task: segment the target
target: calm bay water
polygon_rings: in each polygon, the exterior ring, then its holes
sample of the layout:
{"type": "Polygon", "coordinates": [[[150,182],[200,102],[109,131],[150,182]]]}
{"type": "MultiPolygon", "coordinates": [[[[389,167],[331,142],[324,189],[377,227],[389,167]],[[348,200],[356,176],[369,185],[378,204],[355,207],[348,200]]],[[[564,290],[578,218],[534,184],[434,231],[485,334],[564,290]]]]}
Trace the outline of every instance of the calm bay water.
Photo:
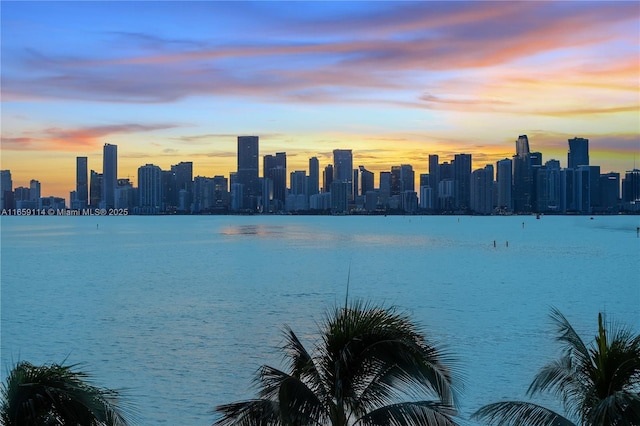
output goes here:
{"type": "Polygon", "coordinates": [[[547,316],[552,305],[563,312],[587,341],[596,333],[598,311],[605,311],[611,318],[640,329],[640,240],[636,233],[640,216],[598,217],[465,217],[301,217],[279,216],[129,217],[1,217],[1,380],[18,359],[39,363],[57,362],[82,363],[100,385],[124,390],[128,400],[136,406],[140,425],[208,425],[217,418],[210,412],[216,405],[255,396],[250,384],[256,370],[265,363],[281,367],[282,325],[289,324],[310,348],[325,312],[337,304],[343,304],[350,267],[350,298],[406,309],[436,343],[451,350],[466,381],[461,400],[461,422],[480,405],[505,398],[525,398],[526,389],[536,371],[557,354],[547,316]]]}

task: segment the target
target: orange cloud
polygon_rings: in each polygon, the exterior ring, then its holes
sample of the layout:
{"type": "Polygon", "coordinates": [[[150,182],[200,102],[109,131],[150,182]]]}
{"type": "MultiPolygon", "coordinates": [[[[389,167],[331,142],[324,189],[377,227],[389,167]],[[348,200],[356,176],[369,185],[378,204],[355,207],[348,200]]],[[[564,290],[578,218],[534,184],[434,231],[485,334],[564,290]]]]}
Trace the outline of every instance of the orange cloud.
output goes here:
{"type": "Polygon", "coordinates": [[[23,151],[28,150],[53,151],[87,151],[97,148],[103,143],[103,139],[116,134],[126,134],[167,129],[177,127],[177,125],[171,124],[141,125],[143,124],[123,124],[119,125],[113,125],[89,127],[76,129],[48,128],[38,132],[27,131],[23,132],[25,135],[16,137],[3,135],[1,141],[3,150],[23,151]]]}

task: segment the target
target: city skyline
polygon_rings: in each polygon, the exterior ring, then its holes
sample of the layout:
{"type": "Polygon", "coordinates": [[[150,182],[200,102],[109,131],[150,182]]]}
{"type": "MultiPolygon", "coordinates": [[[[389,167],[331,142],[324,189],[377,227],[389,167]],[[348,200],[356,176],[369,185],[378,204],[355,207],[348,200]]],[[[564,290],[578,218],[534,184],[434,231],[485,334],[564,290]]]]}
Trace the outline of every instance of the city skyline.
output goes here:
{"type": "Polygon", "coordinates": [[[193,176],[229,175],[236,170],[236,135],[260,136],[259,173],[263,177],[262,156],[287,152],[287,170],[308,170],[309,158],[318,157],[321,168],[332,163],[334,149],[352,149],[354,168],[362,164],[376,175],[399,164],[412,164],[417,175],[428,172],[429,155],[439,155],[441,161],[451,161],[459,153],[472,154],[474,170],[513,156],[516,135],[528,134],[532,150],[567,167],[567,140],[576,137],[589,138],[591,163],[621,174],[636,167],[635,157],[640,150],[638,97],[640,5],[636,2],[330,2],[326,3],[132,2],[103,3],[2,2],[2,168],[11,170],[15,186],[28,186],[31,179],[42,181],[42,196],[67,196],[75,187],[75,157],[87,157],[89,169],[101,172],[103,144],[119,145],[118,177],[136,179],[139,166],[152,163],[165,170],[177,162],[193,161],[193,176]]]}

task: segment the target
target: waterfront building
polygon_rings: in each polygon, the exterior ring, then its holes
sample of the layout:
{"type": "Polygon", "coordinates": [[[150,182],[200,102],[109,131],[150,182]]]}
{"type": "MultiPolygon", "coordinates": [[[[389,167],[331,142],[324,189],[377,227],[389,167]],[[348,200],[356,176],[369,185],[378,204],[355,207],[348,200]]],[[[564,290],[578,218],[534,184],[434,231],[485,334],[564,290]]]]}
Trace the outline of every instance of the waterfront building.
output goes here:
{"type": "Polygon", "coordinates": [[[472,158],[471,154],[455,154],[453,163],[454,179],[454,203],[455,209],[464,211],[470,209],[471,188],[470,188],[472,165],[472,158]]]}
{"type": "Polygon", "coordinates": [[[497,197],[497,207],[502,210],[508,212],[512,211],[512,159],[506,158],[502,160],[499,160],[496,164],[497,197]]]}
{"type": "MultiPolygon", "coordinates": [[[[286,152],[278,152],[274,155],[265,155],[263,158],[263,177],[271,181],[270,185],[268,189],[272,189],[273,193],[271,199],[267,201],[273,201],[273,207],[274,211],[278,211],[284,209],[287,193],[287,175],[286,152]]],[[[267,200],[269,197],[265,197],[267,200]]]]}
{"type": "Polygon", "coordinates": [[[569,149],[567,156],[568,162],[567,167],[575,169],[580,166],[586,166],[590,165],[589,160],[589,140],[584,138],[576,137],[572,139],[568,139],[569,149]]]}
{"type": "Polygon", "coordinates": [[[348,200],[353,201],[354,192],[352,187],[353,183],[353,161],[352,150],[348,149],[335,149],[333,152],[333,181],[348,183],[348,200]]]}
{"type": "Polygon", "coordinates": [[[88,170],[88,157],[76,157],[76,186],[75,203],[71,203],[71,208],[76,209],[80,209],[87,208],[89,203],[89,193],[88,170]]]}
{"type": "Polygon", "coordinates": [[[619,211],[620,195],[620,174],[618,173],[611,172],[600,175],[600,198],[602,206],[601,207],[603,212],[608,213],[614,213],[619,211]]]}
{"type": "Polygon", "coordinates": [[[440,180],[439,157],[438,155],[428,155],[429,171],[429,185],[431,188],[431,205],[433,209],[438,209],[438,202],[439,196],[438,191],[438,187],[440,180]]]}
{"type": "Polygon", "coordinates": [[[556,160],[548,160],[543,167],[542,165],[536,169],[536,208],[535,210],[540,213],[552,213],[559,212],[561,208],[561,173],[560,162],[556,160]]]}
{"type": "Polygon", "coordinates": [[[162,211],[162,171],[159,166],[151,164],[147,164],[138,168],[138,185],[139,199],[138,206],[143,214],[156,214],[162,211]]]}
{"type": "Polygon", "coordinates": [[[257,206],[257,199],[260,195],[260,186],[258,170],[259,166],[258,153],[259,155],[259,140],[258,136],[237,136],[237,183],[242,185],[242,200],[235,200],[239,209],[251,210],[255,210],[257,206]]]}
{"type": "Polygon", "coordinates": [[[481,214],[489,214],[493,212],[493,168],[491,165],[487,165],[484,169],[478,169],[472,172],[470,183],[470,209],[474,212],[481,214]]]}
{"type": "Polygon", "coordinates": [[[0,210],[14,208],[12,200],[13,198],[13,184],[10,170],[2,170],[0,173],[0,210]]]}
{"type": "Polygon", "coordinates": [[[103,175],[91,169],[90,174],[90,179],[89,183],[90,187],[90,195],[89,193],[90,201],[90,206],[95,209],[100,207],[101,202],[102,198],[102,189],[103,175]]]}
{"type": "Polygon", "coordinates": [[[308,188],[308,192],[309,196],[311,196],[319,193],[319,162],[317,157],[311,157],[309,160],[309,167],[308,188]]]}
{"type": "Polygon", "coordinates": [[[110,144],[106,143],[103,148],[103,163],[102,184],[101,188],[102,190],[101,207],[106,209],[115,208],[114,196],[115,198],[115,191],[117,184],[117,145],[110,144]]]}
{"type": "Polygon", "coordinates": [[[325,167],[323,174],[323,186],[322,191],[325,192],[330,192],[331,190],[331,185],[333,181],[333,177],[334,173],[333,165],[330,164],[325,167]]]}
{"type": "Polygon", "coordinates": [[[622,200],[624,203],[635,204],[640,204],[640,169],[634,169],[630,171],[626,171],[625,176],[622,182],[622,200]]]}
{"type": "Polygon", "coordinates": [[[41,184],[38,180],[32,179],[30,182],[30,189],[29,193],[30,201],[32,201],[37,209],[42,208],[41,197],[41,184]]]}
{"type": "Polygon", "coordinates": [[[349,200],[349,193],[350,183],[338,180],[333,180],[331,187],[331,212],[334,214],[345,214],[348,212],[349,200]]]}
{"type": "Polygon", "coordinates": [[[134,188],[133,185],[128,178],[120,178],[117,182],[117,186],[115,192],[114,201],[116,209],[127,209],[131,210],[137,206],[139,193],[138,188],[134,188]]]}
{"type": "Polygon", "coordinates": [[[533,211],[533,174],[528,139],[526,135],[520,135],[516,142],[516,154],[513,158],[513,188],[512,199],[514,212],[519,213],[527,213],[533,211]]]}

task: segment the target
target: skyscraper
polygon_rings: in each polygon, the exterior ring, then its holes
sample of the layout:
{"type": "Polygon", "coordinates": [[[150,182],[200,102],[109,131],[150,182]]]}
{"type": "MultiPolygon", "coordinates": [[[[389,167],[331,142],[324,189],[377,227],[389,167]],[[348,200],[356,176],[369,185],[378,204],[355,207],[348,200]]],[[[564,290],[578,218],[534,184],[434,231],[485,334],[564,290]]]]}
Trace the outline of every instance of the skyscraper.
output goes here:
{"type": "Polygon", "coordinates": [[[238,208],[254,210],[257,206],[257,198],[260,194],[260,186],[258,170],[259,166],[259,140],[258,136],[238,136],[237,141],[237,183],[243,185],[242,192],[242,202],[237,204],[238,208]]]}
{"type": "Polygon", "coordinates": [[[512,211],[512,160],[507,158],[497,161],[496,176],[498,190],[497,199],[497,207],[507,211],[512,211]]]}
{"type": "Polygon", "coordinates": [[[13,204],[9,202],[12,197],[13,190],[11,173],[10,170],[2,170],[0,173],[0,210],[13,208],[13,204]]]}
{"type": "Polygon", "coordinates": [[[89,183],[90,187],[89,201],[92,208],[99,208],[102,198],[102,187],[103,175],[92,170],[90,172],[90,179],[89,183]]]}
{"type": "Polygon", "coordinates": [[[429,163],[429,185],[431,188],[431,205],[433,209],[438,209],[438,200],[439,196],[438,191],[438,187],[440,180],[439,157],[438,155],[429,155],[428,159],[429,163]]]}
{"type": "Polygon", "coordinates": [[[117,145],[114,145],[106,143],[103,149],[103,162],[102,185],[102,207],[107,209],[115,207],[115,190],[117,186],[117,145]]]}
{"type": "Polygon", "coordinates": [[[311,157],[309,160],[309,167],[308,190],[309,196],[311,196],[319,193],[319,162],[317,157],[311,157]]]}
{"type": "Polygon", "coordinates": [[[590,140],[582,138],[576,137],[572,139],[568,139],[569,146],[568,157],[568,168],[571,168],[575,169],[579,166],[589,166],[589,149],[588,144],[590,140]]]}
{"type": "Polygon", "coordinates": [[[139,206],[143,213],[152,214],[159,213],[162,207],[162,171],[159,166],[151,164],[147,164],[138,168],[138,184],[139,206]]]}
{"type": "Polygon", "coordinates": [[[42,208],[41,201],[41,184],[38,180],[32,179],[30,182],[30,190],[29,192],[30,196],[30,201],[34,202],[35,208],[41,209],[42,208]]]}
{"type": "Polygon", "coordinates": [[[476,213],[485,214],[490,214],[493,210],[493,169],[491,165],[487,165],[484,169],[477,169],[471,174],[470,187],[470,209],[476,213]]]}
{"type": "Polygon", "coordinates": [[[87,157],[76,157],[76,196],[77,206],[72,206],[75,208],[86,208],[88,205],[89,190],[88,179],[88,161],[87,157]]]}
{"type": "Polygon", "coordinates": [[[353,182],[353,163],[352,150],[337,149],[333,151],[334,164],[333,162],[333,182],[345,182],[349,184],[348,195],[348,199],[349,201],[353,200],[353,190],[352,186],[353,182]]]}
{"type": "Polygon", "coordinates": [[[287,175],[286,152],[279,152],[274,155],[265,155],[263,158],[263,177],[272,180],[273,195],[273,199],[276,203],[275,210],[282,210],[286,201],[287,189],[287,175]]]}
{"type": "Polygon", "coordinates": [[[520,135],[516,142],[516,154],[513,158],[513,193],[512,197],[513,203],[513,208],[516,213],[529,212],[533,211],[533,175],[531,163],[531,155],[529,149],[528,139],[526,135],[520,135]]]}
{"type": "Polygon", "coordinates": [[[334,171],[333,165],[329,164],[325,167],[323,174],[323,192],[328,193],[326,192],[331,192],[331,185],[333,181],[334,171]]]}
{"type": "Polygon", "coordinates": [[[471,187],[470,189],[471,181],[472,159],[471,154],[455,154],[453,163],[454,175],[454,204],[456,209],[465,210],[470,209],[471,187]]]}

